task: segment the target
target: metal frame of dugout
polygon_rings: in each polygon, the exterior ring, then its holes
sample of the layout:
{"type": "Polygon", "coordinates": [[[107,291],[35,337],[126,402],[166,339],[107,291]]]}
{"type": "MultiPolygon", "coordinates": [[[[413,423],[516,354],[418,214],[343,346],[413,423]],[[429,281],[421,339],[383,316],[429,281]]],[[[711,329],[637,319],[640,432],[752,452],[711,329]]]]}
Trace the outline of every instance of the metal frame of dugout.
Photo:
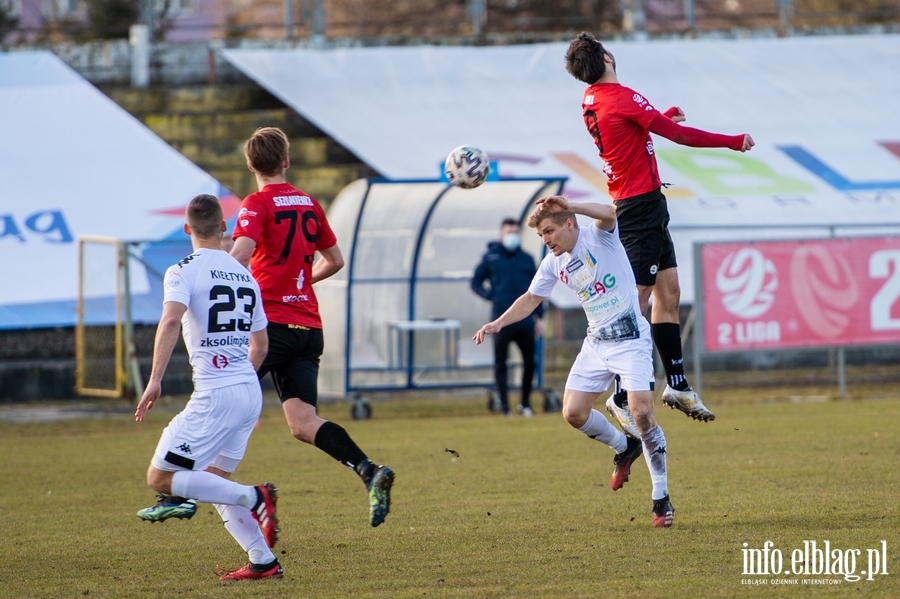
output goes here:
{"type": "MultiPolygon", "coordinates": [[[[493,387],[493,350],[490,342],[477,347],[470,336],[491,317],[491,304],[470,291],[470,278],[489,241],[496,239],[503,218],[512,217],[524,221],[537,198],[560,193],[566,180],[561,177],[490,180],[475,189],[461,189],[439,180],[360,179],[343,189],[329,208],[328,217],[345,257],[346,266],[335,275],[315,285],[323,322],[326,346],[320,366],[319,387],[321,395],[346,396],[362,392],[425,388],[493,387]]],[[[539,261],[545,251],[538,236],[523,230],[522,248],[539,261]]],[[[538,339],[536,388],[543,386],[543,346],[538,339]]],[[[510,386],[522,375],[511,355],[510,386]]]]}

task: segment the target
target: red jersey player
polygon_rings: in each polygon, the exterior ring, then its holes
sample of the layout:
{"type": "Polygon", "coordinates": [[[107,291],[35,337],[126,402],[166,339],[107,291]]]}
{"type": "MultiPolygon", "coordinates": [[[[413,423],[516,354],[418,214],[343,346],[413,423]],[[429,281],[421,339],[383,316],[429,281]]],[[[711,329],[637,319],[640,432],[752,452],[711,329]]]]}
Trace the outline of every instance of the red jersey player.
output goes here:
{"type": "MultiPolygon", "coordinates": [[[[340,425],[320,418],[317,414],[317,380],[320,357],[324,346],[323,331],[313,284],[333,275],[343,267],[344,261],[335,236],[321,207],[315,199],[286,182],[285,171],[290,166],[288,138],[279,128],[259,128],[243,146],[248,167],[255,175],[259,190],[244,199],[238,216],[231,255],[250,269],[261,290],[262,301],[268,320],[268,352],[258,372],[260,378],[271,372],[291,434],[299,440],[314,445],[357,473],[366,485],[369,497],[371,526],[382,524],[390,509],[390,493],[395,474],[390,468],[373,463],[340,425]],[[314,256],[318,252],[322,258],[315,263],[314,256]]],[[[178,498],[166,498],[169,503],[178,503],[178,498]]]]}
{"type": "Polygon", "coordinates": [[[289,166],[289,140],[279,128],[259,128],[244,145],[244,152],[249,169],[255,174],[259,192],[250,195],[243,201],[234,233],[233,256],[249,267],[261,288],[263,305],[269,320],[269,352],[259,372],[260,378],[271,372],[291,432],[298,440],[314,445],[356,472],[366,485],[369,495],[371,524],[374,528],[383,522],[390,509],[390,491],[395,475],[389,467],[373,464],[340,425],[317,416],[317,380],[319,361],[324,345],[322,325],[313,285],[339,271],[344,263],[336,238],[321,207],[315,199],[286,182],[285,171],[289,166]],[[322,258],[314,263],[316,251],[322,258]]]}
{"type": "MultiPolygon", "coordinates": [[[[609,179],[608,187],[615,204],[621,239],[632,266],[638,289],[641,312],[646,313],[651,292],[654,298],[651,320],[652,335],[665,367],[668,384],[662,395],[663,403],[679,410],[696,419],[709,422],[715,418],[688,384],[684,374],[679,318],[680,293],[674,248],[668,229],[669,216],[656,161],[651,132],[679,144],[695,147],[721,147],[743,152],[753,147],[754,143],[749,135],[721,135],[679,125],[686,118],[681,110],[675,106],[662,113],[656,110],[644,96],[620,84],[617,79],[615,58],[590,33],[581,33],[571,43],[566,54],[566,69],[572,76],[590,85],[584,93],[582,106],[584,121],[605,163],[604,170],[609,179]]],[[[618,390],[607,403],[607,408],[626,430],[634,425],[628,410],[624,390],[618,390]]]]}

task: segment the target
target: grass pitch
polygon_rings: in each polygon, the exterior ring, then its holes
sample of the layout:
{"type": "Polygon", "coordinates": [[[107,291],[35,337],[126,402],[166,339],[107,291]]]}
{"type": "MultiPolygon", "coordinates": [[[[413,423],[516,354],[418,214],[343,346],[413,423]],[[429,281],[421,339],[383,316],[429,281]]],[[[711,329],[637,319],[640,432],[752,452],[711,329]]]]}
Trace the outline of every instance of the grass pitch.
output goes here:
{"type": "Polygon", "coordinates": [[[347,404],[323,405],[321,414],[343,424],[372,459],[391,465],[397,473],[392,512],[381,528],[370,528],[364,488],[356,476],[316,449],[292,440],[277,405],[266,408],[235,480],[254,484],[273,480],[280,488],[279,512],[283,531],[276,552],[286,571],[284,580],[219,582],[213,566],[239,567],[247,558],[222,526],[216,510],[204,503],[191,521],[140,522],[134,512],[153,503],[154,495],[145,485],[144,473],[162,428],[174,412],[159,405],[141,425],[126,414],[49,423],[0,423],[0,532],[0,597],[267,597],[589,597],[900,596],[900,399],[750,403],[711,389],[705,397],[718,416],[714,423],[702,424],[656,405],[668,441],[671,498],[676,509],[673,529],[651,529],[649,477],[642,459],[634,464],[630,483],[615,493],[608,488],[613,452],[567,426],[558,413],[508,419],[486,413],[482,397],[374,401],[374,420],[353,422],[347,404]],[[887,574],[851,583],[838,576],[751,576],[743,573],[743,544],[760,549],[769,540],[783,553],[785,567],[806,539],[862,552],[855,570],[866,569],[866,549],[886,546],[887,574]],[[802,584],[803,579],[838,580],[840,584],[802,584]]]}

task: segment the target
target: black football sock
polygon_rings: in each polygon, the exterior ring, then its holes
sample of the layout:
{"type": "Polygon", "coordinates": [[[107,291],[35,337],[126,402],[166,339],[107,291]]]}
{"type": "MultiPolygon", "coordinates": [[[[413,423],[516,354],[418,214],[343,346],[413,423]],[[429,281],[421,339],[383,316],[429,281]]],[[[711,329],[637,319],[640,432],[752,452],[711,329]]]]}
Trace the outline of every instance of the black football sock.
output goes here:
{"type": "Polygon", "coordinates": [[[685,377],[680,332],[680,325],[676,323],[653,323],[651,327],[653,339],[662,361],[669,386],[678,391],[684,391],[690,389],[685,377]]]}
{"type": "Polygon", "coordinates": [[[326,421],[318,430],[315,437],[315,446],[323,451],[341,463],[356,471],[362,476],[358,469],[364,462],[368,461],[366,455],[355,443],[343,427],[330,421],[326,421]]]}
{"type": "Polygon", "coordinates": [[[249,568],[252,572],[261,574],[267,572],[272,569],[280,565],[279,561],[275,558],[270,562],[266,564],[256,564],[251,562],[249,568]]]}

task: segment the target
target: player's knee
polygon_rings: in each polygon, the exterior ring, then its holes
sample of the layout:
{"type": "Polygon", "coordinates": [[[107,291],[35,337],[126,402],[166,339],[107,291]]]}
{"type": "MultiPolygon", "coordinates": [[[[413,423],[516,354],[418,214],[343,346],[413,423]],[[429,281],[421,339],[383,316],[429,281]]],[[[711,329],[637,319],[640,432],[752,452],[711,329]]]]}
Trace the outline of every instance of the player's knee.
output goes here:
{"type": "Polygon", "coordinates": [[[589,410],[585,410],[577,408],[573,408],[572,406],[564,406],[562,412],[563,417],[569,425],[579,430],[587,421],[589,410]]]}
{"type": "Polygon", "coordinates": [[[677,310],[680,303],[680,287],[676,271],[673,269],[661,272],[653,291],[654,303],[658,303],[661,309],[668,310],[677,310]]]}
{"type": "Polygon", "coordinates": [[[663,294],[660,301],[660,308],[668,312],[674,312],[677,314],[680,302],[680,291],[676,288],[674,292],[663,294]]]}
{"type": "Polygon", "coordinates": [[[167,494],[167,495],[171,493],[171,481],[173,473],[159,470],[151,465],[147,472],[147,483],[150,488],[159,493],[167,494]]]}
{"type": "Polygon", "coordinates": [[[314,444],[315,439],[315,435],[321,423],[316,413],[315,407],[308,403],[304,402],[298,398],[293,398],[283,402],[283,407],[286,420],[292,435],[297,440],[310,444],[314,444]]]}
{"type": "Polygon", "coordinates": [[[305,423],[299,423],[295,424],[291,424],[290,427],[291,433],[294,438],[302,442],[310,444],[314,444],[314,435],[310,431],[310,427],[305,423]]]}
{"type": "Polygon", "coordinates": [[[293,419],[288,423],[293,437],[302,442],[309,444],[315,444],[315,436],[320,424],[316,421],[319,419],[315,418],[307,418],[293,419]]]}
{"type": "Polygon", "coordinates": [[[656,425],[654,412],[650,409],[642,406],[632,410],[632,414],[638,431],[642,433],[652,428],[656,425]]]}

